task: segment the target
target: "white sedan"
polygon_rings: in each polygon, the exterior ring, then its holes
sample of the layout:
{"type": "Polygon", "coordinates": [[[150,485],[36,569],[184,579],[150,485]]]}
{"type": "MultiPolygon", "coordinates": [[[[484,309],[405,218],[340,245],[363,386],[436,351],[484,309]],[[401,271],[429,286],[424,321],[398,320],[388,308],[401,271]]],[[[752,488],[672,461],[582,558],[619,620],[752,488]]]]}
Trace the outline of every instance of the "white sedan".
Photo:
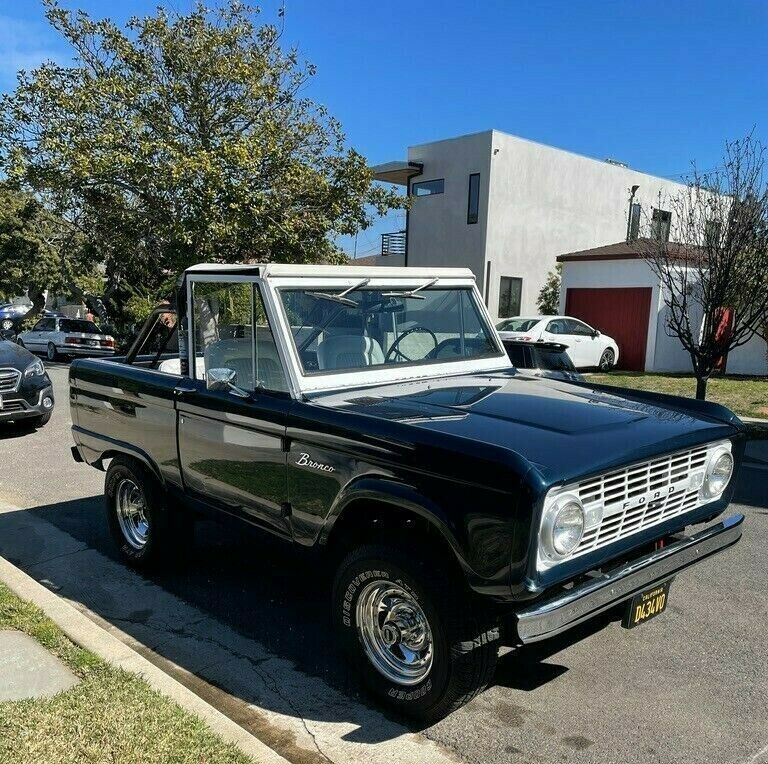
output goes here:
{"type": "Polygon", "coordinates": [[[610,337],[577,319],[565,316],[535,316],[533,317],[518,317],[503,319],[496,326],[501,338],[537,342],[557,342],[567,346],[567,352],[575,367],[580,369],[597,367],[606,372],[616,365],[619,357],[618,344],[610,337]]]}
{"type": "Polygon", "coordinates": [[[102,333],[96,324],[89,320],[54,317],[41,318],[31,330],[19,333],[17,343],[34,353],[45,353],[49,360],[54,361],[61,357],[78,355],[99,356],[109,356],[115,354],[115,341],[112,336],[102,333]]]}

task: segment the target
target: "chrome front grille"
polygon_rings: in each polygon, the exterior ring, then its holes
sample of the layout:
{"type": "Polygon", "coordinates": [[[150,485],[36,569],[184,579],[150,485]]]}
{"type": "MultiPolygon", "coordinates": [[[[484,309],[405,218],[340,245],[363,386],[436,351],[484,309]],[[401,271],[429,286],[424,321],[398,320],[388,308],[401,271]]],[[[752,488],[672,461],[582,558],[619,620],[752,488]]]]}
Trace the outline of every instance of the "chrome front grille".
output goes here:
{"type": "Polygon", "coordinates": [[[599,523],[586,531],[574,555],[597,549],[631,534],[689,511],[702,503],[699,499],[700,482],[692,484],[690,476],[697,472],[703,476],[709,453],[707,445],[692,450],[672,454],[606,474],[577,484],[572,491],[582,500],[586,516],[603,511],[599,523]]]}
{"type": "Polygon", "coordinates": [[[5,392],[13,392],[17,390],[21,377],[21,372],[15,369],[3,368],[0,371],[0,393],[5,392]]]}

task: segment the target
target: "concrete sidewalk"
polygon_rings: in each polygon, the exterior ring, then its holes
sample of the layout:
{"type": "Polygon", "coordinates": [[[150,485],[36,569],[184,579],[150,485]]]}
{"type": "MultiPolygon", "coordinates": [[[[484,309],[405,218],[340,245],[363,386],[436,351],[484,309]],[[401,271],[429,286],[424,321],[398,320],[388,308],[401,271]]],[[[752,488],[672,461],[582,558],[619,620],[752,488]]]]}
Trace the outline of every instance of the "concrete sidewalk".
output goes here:
{"type": "Polygon", "coordinates": [[[172,699],[196,704],[199,713],[223,738],[222,730],[232,724],[244,740],[250,740],[255,760],[269,764],[288,760],[297,764],[328,764],[328,760],[353,764],[390,764],[405,761],[439,764],[456,761],[451,753],[422,735],[415,734],[325,683],[322,679],[299,672],[290,662],[270,652],[254,638],[244,636],[57,528],[31,511],[0,504],[0,554],[15,560],[45,587],[5,561],[0,561],[0,578],[22,597],[38,604],[75,641],[109,660],[170,688],[172,699]],[[105,639],[112,646],[100,653],[105,639]]]}
{"type": "MultiPolygon", "coordinates": [[[[152,687],[204,721],[212,731],[225,741],[234,744],[259,764],[287,764],[285,759],[243,728],[76,609],[64,599],[56,595],[0,556],[0,580],[18,597],[39,607],[71,640],[114,666],[139,675],[152,687]]],[[[0,632],[0,637],[4,634],[20,635],[10,645],[8,639],[0,641],[0,685],[3,678],[3,667],[12,683],[15,697],[0,694],[0,700],[5,700],[49,696],[73,686],[79,681],[61,662],[30,637],[17,632],[0,632]]]]}

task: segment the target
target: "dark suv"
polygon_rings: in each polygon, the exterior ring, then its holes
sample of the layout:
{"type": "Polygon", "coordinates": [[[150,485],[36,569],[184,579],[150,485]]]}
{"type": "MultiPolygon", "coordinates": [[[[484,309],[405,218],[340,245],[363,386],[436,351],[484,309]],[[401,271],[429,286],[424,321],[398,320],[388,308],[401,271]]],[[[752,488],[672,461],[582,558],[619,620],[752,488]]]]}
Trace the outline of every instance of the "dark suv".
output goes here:
{"type": "Polygon", "coordinates": [[[515,367],[527,374],[549,378],[570,381],[583,381],[582,375],[578,373],[566,351],[568,346],[560,343],[544,342],[528,342],[520,340],[502,340],[506,352],[515,367]]]}
{"type": "Polygon", "coordinates": [[[9,421],[24,422],[32,426],[42,426],[48,422],[52,414],[54,406],[54,397],[50,379],[41,360],[25,349],[9,341],[0,341],[0,422],[9,421]]]}

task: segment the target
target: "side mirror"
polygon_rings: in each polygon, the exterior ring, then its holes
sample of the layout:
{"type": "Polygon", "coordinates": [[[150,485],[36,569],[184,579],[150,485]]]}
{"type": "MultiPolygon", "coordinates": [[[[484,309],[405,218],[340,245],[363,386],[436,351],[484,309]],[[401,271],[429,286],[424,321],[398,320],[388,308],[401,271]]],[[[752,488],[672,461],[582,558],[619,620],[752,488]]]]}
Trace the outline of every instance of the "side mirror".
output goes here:
{"type": "Polygon", "coordinates": [[[236,385],[237,379],[237,374],[234,370],[226,368],[214,368],[206,371],[206,385],[208,390],[215,391],[227,391],[236,396],[243,398],[249,398],[249,393],[236,385]]]}
{"type": "Polygon", "coordinates": [[[594,331],[593,329],[592,335],[595,339],[596,338],[601,336],[601,332],[599,330],[595,329],[594,331]]]}

